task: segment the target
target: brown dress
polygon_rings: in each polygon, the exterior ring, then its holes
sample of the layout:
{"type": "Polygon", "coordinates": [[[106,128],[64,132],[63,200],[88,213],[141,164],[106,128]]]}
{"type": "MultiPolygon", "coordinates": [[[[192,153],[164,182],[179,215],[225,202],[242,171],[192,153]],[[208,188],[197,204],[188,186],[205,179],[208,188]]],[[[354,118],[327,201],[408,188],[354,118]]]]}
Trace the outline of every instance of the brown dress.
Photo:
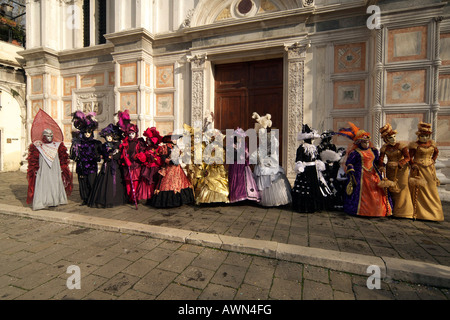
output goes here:
{"type": "Polygon", "coordinates": [[[410,144],[409,148],[411,159],[411,166],[417,166],[418,170],[412,170],[411,174],[410,185],[411,194],[414,208],[414,219],[437,221],[444,221],[444,216],[442,206],[437,187],[439,184],[436,174],[435,164],[439,152],[434,141],[429,141],[426,143],[414,142],[410,144]]]}
{"type": "Polygon", "coordinates": [[[395,187],[389,189],[394,203],[393,216],[401,218],[413,218],[414,212],[409,185],[409,179],[410,169],[409,165],[410,157],[407,144],[397,143],[395,145],[385,144],[380,150],[380,155],[379,166],[381,167],[386,166],[386,177],[395,183],[395,187]],[[384,164],[385,157],[387,157],[387,163],[384,164]]]}

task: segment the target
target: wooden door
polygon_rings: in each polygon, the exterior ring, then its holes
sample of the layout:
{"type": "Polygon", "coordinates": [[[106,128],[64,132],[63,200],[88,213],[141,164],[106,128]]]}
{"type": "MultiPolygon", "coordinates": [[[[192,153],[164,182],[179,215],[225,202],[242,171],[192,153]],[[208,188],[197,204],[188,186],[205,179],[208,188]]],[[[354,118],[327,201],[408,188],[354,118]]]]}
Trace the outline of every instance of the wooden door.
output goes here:
{"type": "Polygon", "coordinates": [[[256,122],[252,117],[253,112],[257,112],[261,117],[269,113],[272,117],[272,129],[279,129],[280,149],[280,162],[282,152],[281,147],[282,143],[283,105],[283,59],[275,59],[228,64],[216,65],[215,70],[215,127],[225,133],[227,129],[235,129],[239,127],[245,130],[253,128],[256,122]]]}

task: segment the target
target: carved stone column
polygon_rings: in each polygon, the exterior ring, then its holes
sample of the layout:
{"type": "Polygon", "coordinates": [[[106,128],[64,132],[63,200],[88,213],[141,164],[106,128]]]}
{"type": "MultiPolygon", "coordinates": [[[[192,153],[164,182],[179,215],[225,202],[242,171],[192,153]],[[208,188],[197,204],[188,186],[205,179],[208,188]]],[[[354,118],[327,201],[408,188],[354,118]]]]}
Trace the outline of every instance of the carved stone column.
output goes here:
{"type": "Polygon", "coordinates": [[[373,121],[372,136],[372,142],[377,148],[381,148],[381,138],[380,129],[382,126],[382,104],[384,76],[383,53],[384,50],[383,45],[383,31],[384,33],[383,26],[381,26],[381,29],[374,31],[376,33],[375,40],[376,59],[375,64],[375,81],[374,104],[371,109],[372,117],[373,121]]]}
{"type": "Polygon", "coordinates": [[[191,64],[192,80],[192,86],[191,109],[191,125],[195,126],[194,125],[198,122],[203,123],[204,114],[206,107],[206,66],[207,55],[205,54],[198,55],[190,56],[189,55],[188,60],[191,64]]]}
{"type": "Polygon", "coordinates": [[[432,68],[433,74],[433,89],[432,96],[431,117],[433,132],[433,140],[437,140],[437,136],[438,114],[440,109],[439,94],[439,79],[440,69],[442,62],[440,58],[440,24],[444,17],[435,17],[435,30],[434,43],[435,47],[434,49],[433,70],[432,68]]]}
{"type": "Polygon", "coordinates": [[[304,70],[305,66],[306,50],[310,47],[310,43],[302,44],[297,42],[291,45],[284,46],[287,53],[287,76],[288,80],[287,97],[288,127],[287,152],[287,176],[291,178],[295,177],[294,165],[296,158],[296,151],[298,147],[297,135],[302,129],[304,114],[304,70]]]}

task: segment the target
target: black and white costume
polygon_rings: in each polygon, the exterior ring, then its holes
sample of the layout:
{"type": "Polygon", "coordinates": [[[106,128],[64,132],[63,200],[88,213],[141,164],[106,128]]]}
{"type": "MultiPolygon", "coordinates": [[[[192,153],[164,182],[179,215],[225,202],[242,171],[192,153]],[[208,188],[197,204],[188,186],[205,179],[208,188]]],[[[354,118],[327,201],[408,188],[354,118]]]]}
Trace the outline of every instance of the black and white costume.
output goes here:
{"type": "Polygon", "coordinates": [[[322,174],[325,169],[325,164],[319,159],[319,155],[316,146],[312,144],[312,140],[320,137],[316,132],[311,130],[308,125],[304,125],[302,133],[297,138],[303,142],[297,150],[295,169],[297,174],[292,193],[294,211],[305,213],[311,213],[321,211],[324,207],[325,200],[331,193],[322,174]]]}

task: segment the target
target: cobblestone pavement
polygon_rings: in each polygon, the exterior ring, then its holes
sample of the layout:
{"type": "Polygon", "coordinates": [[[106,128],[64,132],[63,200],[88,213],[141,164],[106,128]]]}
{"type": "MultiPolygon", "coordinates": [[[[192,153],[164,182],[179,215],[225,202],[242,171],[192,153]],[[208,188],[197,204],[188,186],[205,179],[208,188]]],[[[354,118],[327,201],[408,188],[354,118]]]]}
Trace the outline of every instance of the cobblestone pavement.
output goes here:
{"type": "MultiPolygon", "coordinates": [[[[75,173],[74,182],[74,190],[68,205],[50,209],[54,211],[60,211],[96,217],[106,218],[208,233],[271,241],[302,246],[382,257],[390,257],[450,266],[450,202],[443,202],[445,222],[413,221],[408,219],[351,217],[341,212],[323,212],[311,214],[301,214],[293,212],[289,207],[265,208],[252,204],[220,204],[216,205],[188,206],[172,209],[156,209],[140,203],[137,211],[132,204],[110,209],[96,209],[80,206],[79,192],[75,173]]],[[[16,205],[20,207],[29,207],[26,203],[26,192],[27,188],[26,175],[20,171],[11,173],[0,173],[0,204],[16,205]]]]}
{"type": "MultiPolygon", "coordinates": [[[[397,282],[381,282],[381,290],[368,290],[366,277],[339,272],[324,268],[226,251],[133,235],[98,230],[5,215],[0,215],[0,300],[194,300],[370,300],[449,300],[450,290],[397,282]],[[79,266],[81,273],[81,290],[68,290],[67,283],[72,275],[67,269],[72,265],[79,266]]],[[[275,314],[281,310],[272,310],[275,314]]],[[[166,310],[170,313],[177,310],[166,310]]],[[[271,304],[267,301],[262,304],[271,304]]]]}

